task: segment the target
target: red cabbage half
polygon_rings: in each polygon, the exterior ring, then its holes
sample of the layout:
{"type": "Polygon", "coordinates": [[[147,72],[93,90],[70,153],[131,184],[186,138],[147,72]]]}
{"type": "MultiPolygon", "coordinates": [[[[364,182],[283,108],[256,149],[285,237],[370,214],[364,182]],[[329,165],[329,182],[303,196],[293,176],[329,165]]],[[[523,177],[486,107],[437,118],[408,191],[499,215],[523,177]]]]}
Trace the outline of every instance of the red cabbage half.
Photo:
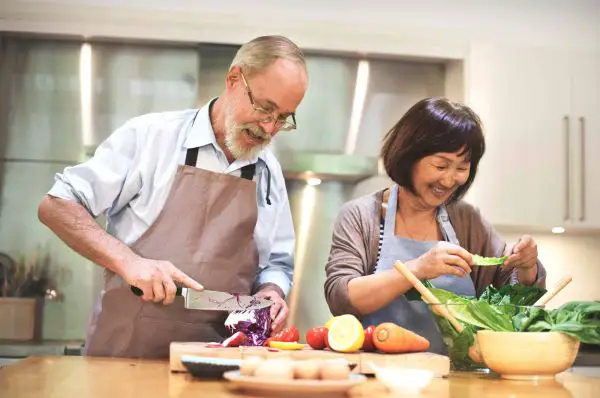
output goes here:
{"type": "Polygon", "coordinates": [[[244,310],[231,312],[225,322],[225,327],[230,336],[237,332],[242,332],[247,336],[247,340],[243,345],[250,346],[262,346],[271,333],[271,326],[270,307],[265,307],[255,310],[244,310]]]}

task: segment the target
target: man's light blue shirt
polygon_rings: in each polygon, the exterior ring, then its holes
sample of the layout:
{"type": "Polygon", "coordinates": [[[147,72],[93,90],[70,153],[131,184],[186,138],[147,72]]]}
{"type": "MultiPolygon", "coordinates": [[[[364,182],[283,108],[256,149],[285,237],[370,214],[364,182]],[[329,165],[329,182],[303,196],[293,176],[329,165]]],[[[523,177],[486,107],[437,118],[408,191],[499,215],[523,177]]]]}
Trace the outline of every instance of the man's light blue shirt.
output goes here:
{"type": "Polygon", "coordinates": [[[107,220],[107,232],[128,245],[133,244],[152,224],[162,209],[174,180],[178,165],[184,164],[187,149],[199,147],[197,166],[203,169],[239,176],[241,167],[256,162],[256,170],[258,217],[254,232],[254,238],[259,254],[259,268],[254,287],[267,283],[273,283],[279,286],[287,297],[291,287],[294,264],[293,260],[295,237],[288,198],[281,166],[270,150],[264,149],[252,160],[236,160],[230,164],[216,141],[209,116],[209,104],[199,110],[191,109],[182,111],[146,114],[131,119],[111,134],[97,149],[93,157],[81,164],[66,168],[55,176],[55,182],[48,194],[56,197],[78,201],[95,217],[105,213],[107,220]],[[271,204],[267,204],[267,193],[271,204]]]}

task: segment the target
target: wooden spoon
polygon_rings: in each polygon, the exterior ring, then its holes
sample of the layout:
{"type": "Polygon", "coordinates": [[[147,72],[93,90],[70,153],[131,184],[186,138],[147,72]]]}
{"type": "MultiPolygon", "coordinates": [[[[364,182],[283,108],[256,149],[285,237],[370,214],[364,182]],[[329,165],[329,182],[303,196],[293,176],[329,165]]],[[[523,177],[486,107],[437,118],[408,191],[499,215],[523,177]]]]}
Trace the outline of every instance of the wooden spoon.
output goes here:
{"type": "MultiPolygon", "coordinates": [[[[426,303],[430,305],[435,312],[449,321],[458,333],[462,333],[464,329],[463,325],[459,322],[437,298],[401,261],[396,261],[394,264],[394,268],[404,276],[414,287],[421,295],[426,303]]],[[[469,356],[477,363],[482,363],[482,358],[476,346],[476,341],[475,344],[469,348],[469,356]]]]}
{"type": "Polygon", "coordinates": [[[394,264],[394,268],[404,276],[415,288],[421,295],[426,303],[430,304],[435,311],[441,316],[445,318],[450,322],[457,332],[461,333],[464,328],[460,323],[425,285],[400,261],[396,261],[394,264]]]}
{"type": "Polygon", "coordinates": [[[543,306],[545,305],[572,281],[572,277],[569,275],[567,275],[562,277],[554,287],[554,288],[548,291],[539,299],[532,306],[543,306]]]}

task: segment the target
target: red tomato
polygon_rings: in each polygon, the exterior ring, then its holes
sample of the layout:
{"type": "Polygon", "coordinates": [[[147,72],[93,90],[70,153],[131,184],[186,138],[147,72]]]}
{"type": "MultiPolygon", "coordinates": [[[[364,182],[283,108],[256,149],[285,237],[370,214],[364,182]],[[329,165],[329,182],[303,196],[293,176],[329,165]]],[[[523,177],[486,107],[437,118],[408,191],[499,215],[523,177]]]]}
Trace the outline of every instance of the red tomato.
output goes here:
{"type": "Polygon", "coordinates": [[[306,340],[310,347],[316,350],[321,350],[326,347],[325,340],[326,336],[328,332],[328,329],[324,327],[315,327],[308,330],[306,334],[306,340]]]}
{"type": "Polygon", "coordinates": [[[300,337],[299,335],[299,331],[293,326],[283,330],[284,334],[283,341],[286,342],[298,342],[300,337]]]}
{"type": "Polygon", "coordinates": [[[270,336],[267,342],[264,342],[267,346],[269,341],[292,342],[299,342],[299,333],[297,329],[293,326],[285,329],[279,332],[274,335],[270,336]]]}
{"type": "Polygon", "coordinates": [[[373,340],[373,335],[375,330],[375,326],[373,325],[369,325],[368,327],[364,329],[365,337],[364,342],[362,348],[362,350],[368,352],[375,351],[375,346],[373,340]]]}

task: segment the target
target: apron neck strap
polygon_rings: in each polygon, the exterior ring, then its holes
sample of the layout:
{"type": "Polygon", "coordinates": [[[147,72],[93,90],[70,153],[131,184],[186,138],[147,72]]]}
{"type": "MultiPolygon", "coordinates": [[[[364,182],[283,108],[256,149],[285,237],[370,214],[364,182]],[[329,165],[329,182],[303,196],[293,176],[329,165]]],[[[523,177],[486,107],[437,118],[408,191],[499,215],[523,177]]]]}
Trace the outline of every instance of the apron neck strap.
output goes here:
{"type": "Polygon", "coordinates": [[[241,170],[241,178],[249,180],[253,180],[256,170],[256,164],[249,164],[247,165],[242,167],[241,170]]]}
{"type": "Polygon", "coordinates": [[[196,148],[189,148],[186,153],[185,165],[190,166],[196,167],[197,159],[198,157],[199,147],[194,147],[196,148]]]}
{"type": "Polygon", "coordinates": [[[445,206],[441,205],[438,209],[437,218],[438,223],[439,223],[442,234],[447,242],[457,245],[460,245],[455,231],[451,223],[445,206]]]}
{"type": "MultiPolygon", "coordinates": [[[[196,167],[197,160],[199,151],[199,146],[194,148],[189,148],[186,153],[185,165],[189,166],[196,167]]],[[[249,164],[241,167],[241,178],[249,180],[253,180],[256,172],[256,164],[249,164]]]]}
{"type": "Polygon", "coordinates": [[[393,185],[390,189],[390,193],[388,198],[385,218],[384,223],[384,236],[393,236],[395,230],[396,210],[397,212],[398,185],[393,185]]]}

